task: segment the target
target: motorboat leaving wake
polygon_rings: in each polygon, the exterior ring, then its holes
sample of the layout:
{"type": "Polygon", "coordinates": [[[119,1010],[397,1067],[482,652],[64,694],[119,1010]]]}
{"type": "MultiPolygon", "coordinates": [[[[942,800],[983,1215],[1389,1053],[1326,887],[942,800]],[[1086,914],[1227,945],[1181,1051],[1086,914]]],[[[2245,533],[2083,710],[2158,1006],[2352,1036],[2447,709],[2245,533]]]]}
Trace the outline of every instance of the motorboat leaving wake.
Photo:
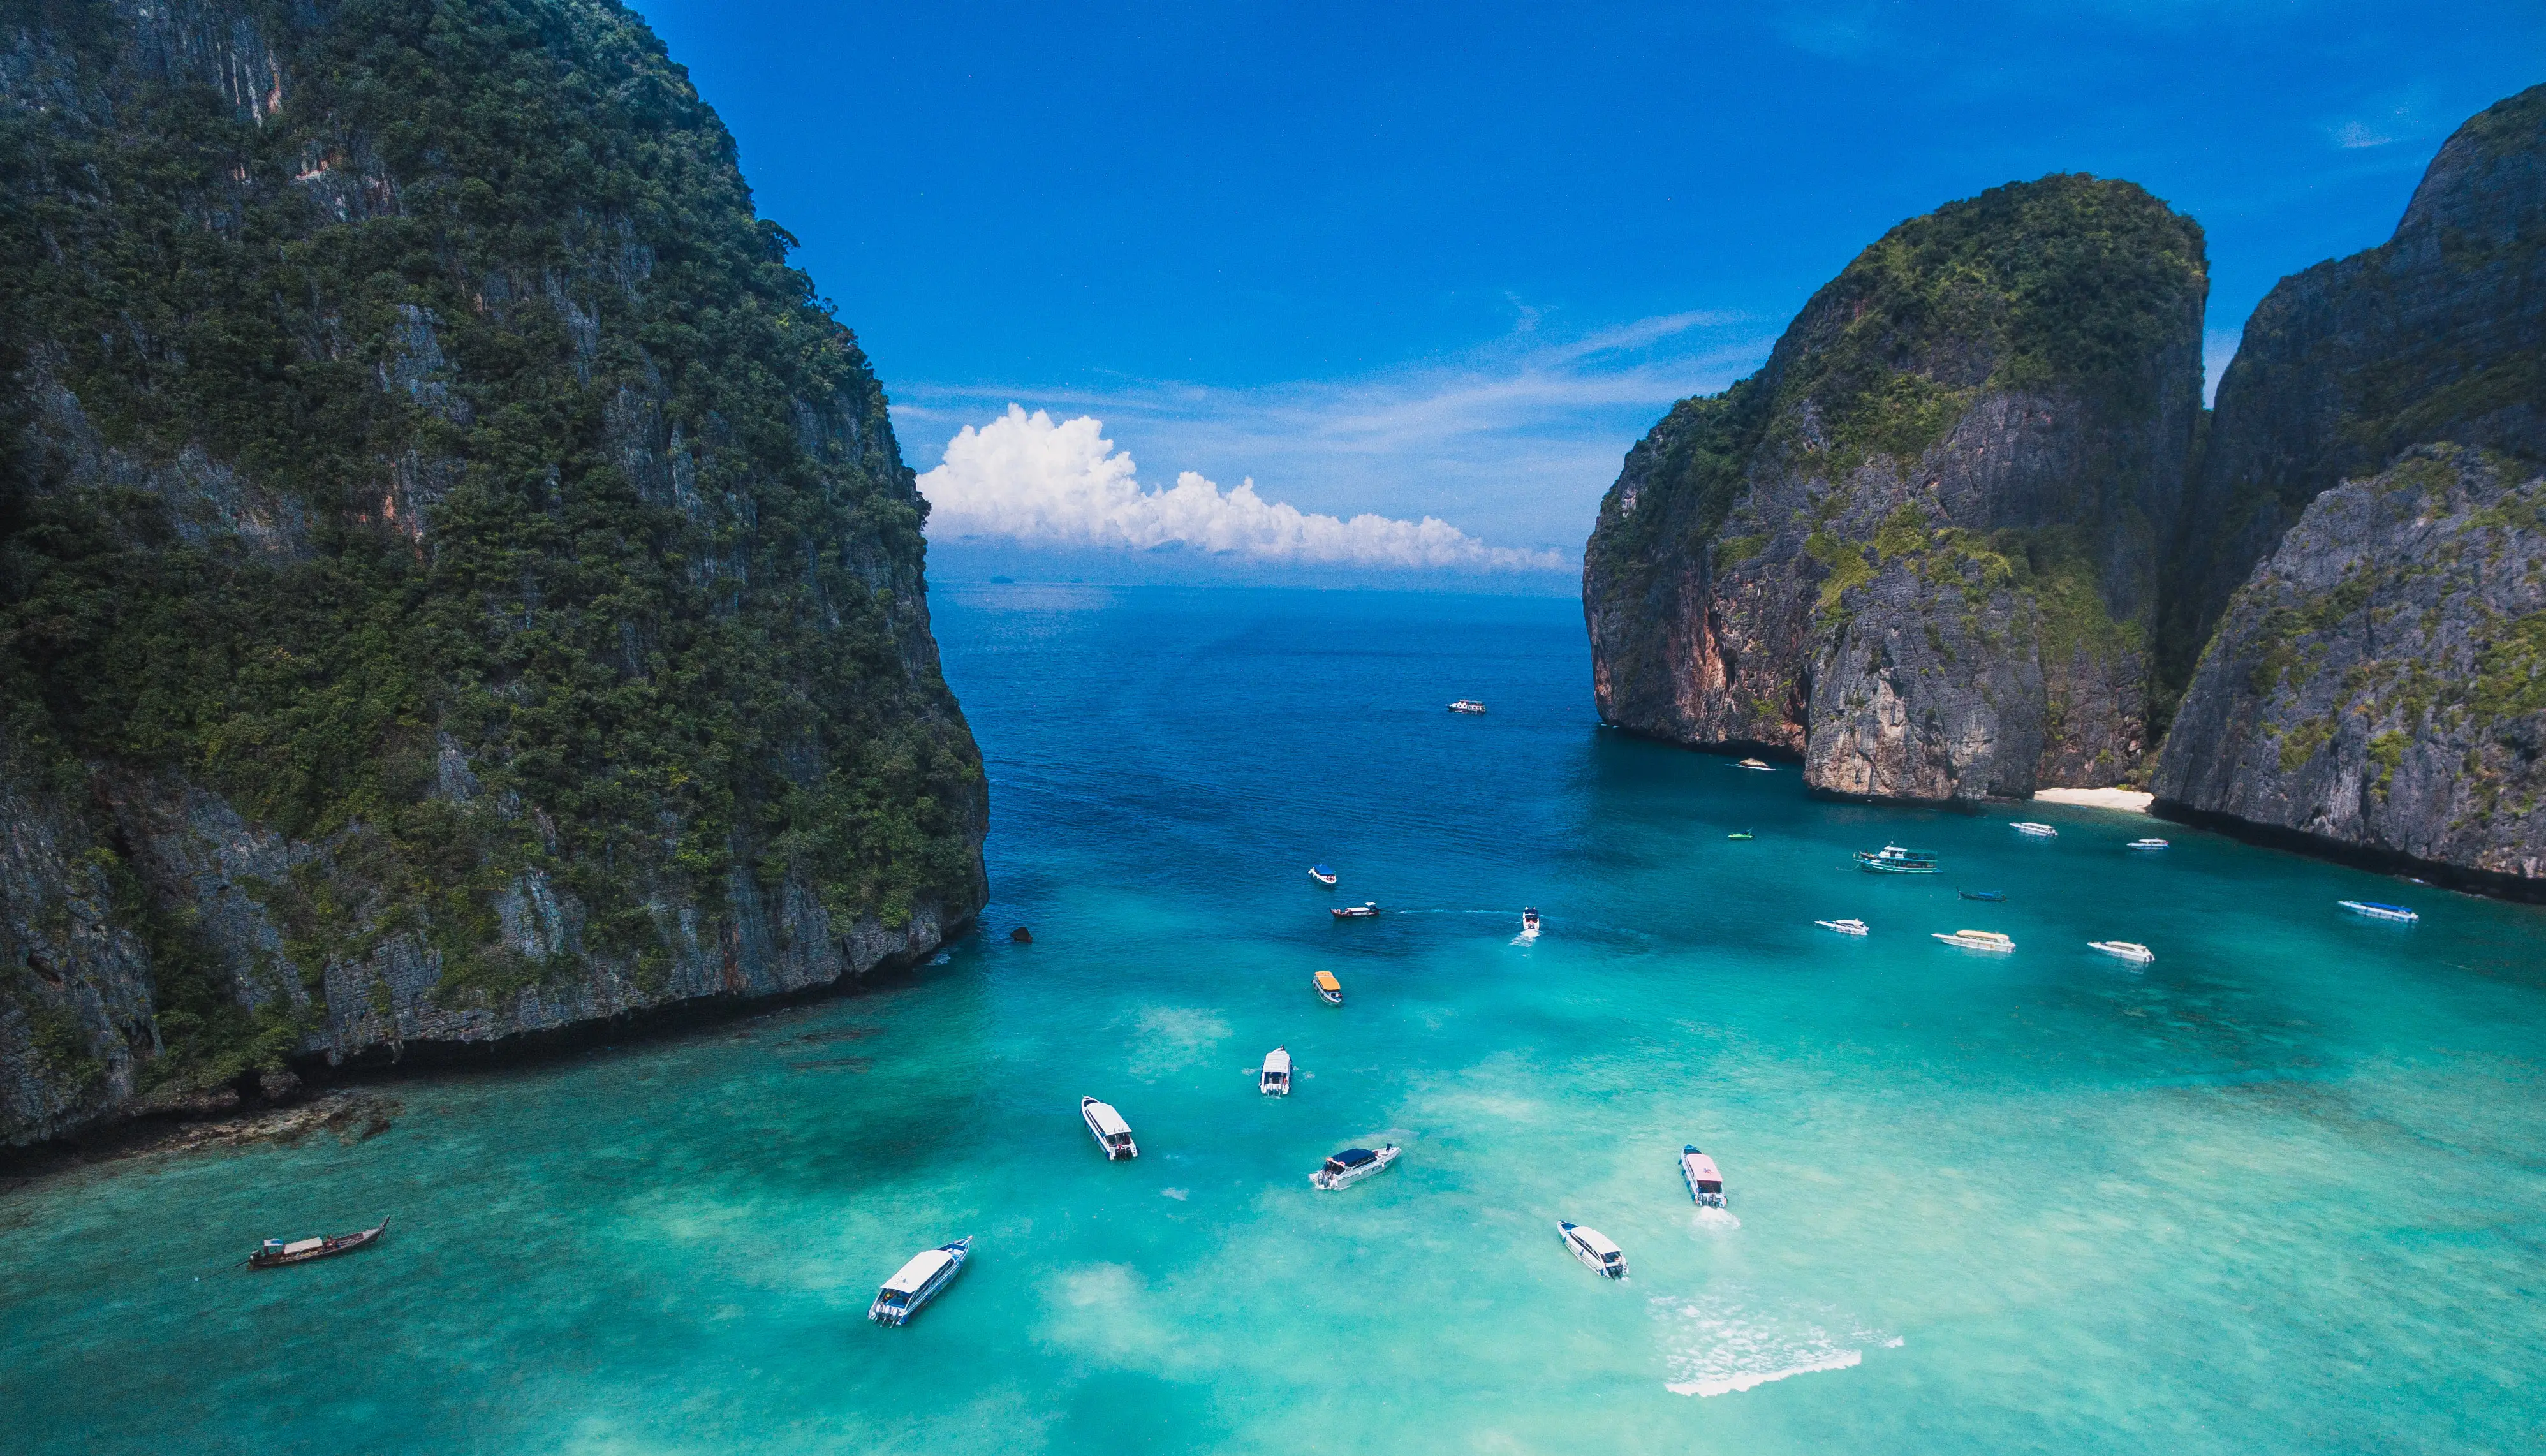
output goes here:
{"type": "Polygon", "coordinates": [[[1343,1150],[1327,1158],[1319,1170],[1312,1175],[1312,1184],[1323,1191],[1335,1191],[1386,1169],[1400,1156],[1401,1151],[1394,1143],[1377,1150],[1355,1148],[1343,1150]]]}
{"type": "Polygon", "coordinates": [[[1694,1202],[1701,1207],[1722,1208],[1726,1206],[1722,1175],[1711,1157],[1701,1152],[1695,1144],[1687,1144],[1680,1158],[1680,1167],[1694,1202]]]}

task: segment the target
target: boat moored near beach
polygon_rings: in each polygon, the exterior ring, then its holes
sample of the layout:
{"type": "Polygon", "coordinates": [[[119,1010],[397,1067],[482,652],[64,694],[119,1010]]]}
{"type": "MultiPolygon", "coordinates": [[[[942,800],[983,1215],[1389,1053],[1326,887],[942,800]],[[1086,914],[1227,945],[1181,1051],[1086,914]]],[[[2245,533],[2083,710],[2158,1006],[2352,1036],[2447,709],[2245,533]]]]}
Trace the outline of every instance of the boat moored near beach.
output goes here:
{"type": "Polygon", "coordinates": [[[1293,1071],[1292,1060],[1285,1047],[1277,1047],[1264,1058],[1259,1073],[1259,1091],[1264,1095],[1287,1096],[1291,1090],[1293,1071]]]}
{"type": "Polygon", "coordinates": [[[971,1236],[916,1254],[881,1287],[870,1309],[870,1320],[892,1328],[906,1324],[918,1310],[939,1295],[951,1283],[968,1258],[971,1236]]]}
{"type": "Polygon", "coordinates": [[[1952,933],[1934,932],[1932,937],[1944,943],[1967,949],[2003,953],[2015,950],[2015,943],[2007,936],[1997,932],[1964,929],[1952,933]]]}
{"type": "Polygon", "coordinates": [[[2008,826],[2030,837],[2053,838],[2058,836],[2058,829],[2051,824],[2033,821],[2014,821],[2008,826]]]}
{"type": "Polygon", "coordinates": [[[1711,1157],[1700,1151],[1695,1144],[1687,1144],[1680,1158],[1681,1169],[1694,1201],[1698,1206],[1722,1208],[1726,1206],[1722,1175],[1711,1157]]]}
{"type": "Polygon", "coordinates": [[[2153,951],[2139,943],[2115,940],[2088,941],[2089,948],[2108,955],[2138,964],[2152,963],[2156,958],[2153,951]]]}
{"type": "Polygon", "coordinates": [[[1091,1133],[1110,1160],[1126,1160],[1136,1158],[1140,1155],[1132,1131],[1115,1107],[1092,1097],[1081,1097],[1082,1115],[1091,1133]]]}
{"type": "Polygon", "coordinates": [[[1334,1191],[1384,1170],[1400,1156],[1400,1150],[1391,1143],[1378,1150],[1355,1148],[1343,1150],[1326,1159],[1318,1171],[1312,1175],[1312,1183],[1322,1191],[1334,1191]]]}
{"type": "Polygon", "coordinates": [[[1330,914],[1338,919],[1372,917],[1379,915],[1380,908],[1375,901],[1356,906],[1335,907],[1330,909],[1330,914]]]}
{"type": "Polygon", "coordinates": [[[1313,977],[1313,985],[1321,999],[1330,1004],[1341,1005],[1344,999],[1343,990],[1338,980],[1330,971],[1319,970],[1313,977]]]}
{"type": "Polygon", "coordinates": [[[1865,936],[1869,934],[1869,928],[1866,922],[1857,918],[1849,917],[1833,920],[1829,919],[1816,920],[1816,925],[1841,934],[1853,936],[1865,936]]]}
{"type": "Polygon", "coordinates": [[[1927,874],[1937,873],[1938,868],[1937,856],[1930,852],[1910,850],[1896,845],[1887,845],[1877,852],[1857,851],[1854,857],[1860,868],[1873,873],[1927,874]]]}
{"type": "Polygon", "coordinates": [[[2170,847],[2169,840],[2158,837],[2145,837],[2128,843],[2126,847],[2133,850],[2163,850],[2170,847]]]}
{"type": "Polygon", "coordinates": [[[1561,1240],[1577,1260],[1606,1278],[1624,1279],[1630,1270],[1619,1246],[1598,1232],[1570,1222],[1560,1222],[1558,1226],[1561,1240]]]}
{"type": "Polygon", "coordinates": [[[2393,922],[2409,923],[2419,921],[2419,913],[2408,907],[2393,904],[2345,899],[2337,901],[2340,906],[2371,918],[2393,922]]]}
{"type": "Polygon", "coordinates": [[[331,1256],[367,1246],[382,1238],[389,1221],[385,1216],[378,1225],[370,1229],[339,1236],[307,1238],[296,1241],[268,1239],[245,1262],[248,1267],[256,1269],[270,1268],[331,1256]]]}
{"type": "Polygon", "coordinates": [[[1744,758],[1740,760],[1737,766],[1742,769],[1761,772],[1775,772],[1774,768],[1765,762],[1754,758],[1744,758]]]}
{"type": "Polygon", "coordinates": [[[1335,872],[1323,864],[1313,864],[1308,871],[1312,879],[1327,887],[1336,886],[1339,878],[1335,872]]]}

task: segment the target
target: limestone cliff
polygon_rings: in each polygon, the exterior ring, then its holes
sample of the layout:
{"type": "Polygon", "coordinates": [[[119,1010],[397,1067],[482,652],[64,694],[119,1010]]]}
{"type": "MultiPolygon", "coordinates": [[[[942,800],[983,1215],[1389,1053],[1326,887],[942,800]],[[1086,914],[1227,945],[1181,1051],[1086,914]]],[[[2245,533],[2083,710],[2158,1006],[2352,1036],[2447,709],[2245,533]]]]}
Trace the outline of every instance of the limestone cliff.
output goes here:
{"type": "Polygon", "coordinates": [[[2157,608],[2158,553],[2179,510],[2199,404],[2199,336],[2208,279],[2200,229],[2134,185],[2079,175],[2003,187],[1897,226],[1810,300],[1759,372],[1719,395],[1683,401],[1631,452],[1586,547],[1583,591],[1600,714],[1611,725],[1697,747],[1762,745],[1799,754],[1814,788],[1876,798],[1946,801],[2124,782],[2140,773],[2149,744],[2150,628],[2157,608]]]}
{"type": "Polygon", "coordinates": [[[2546,84],[2493,106],[2458,128],[2434,157],[2390,242],[2287,277],[2257,305],[2219,386],[2212,426],[2175,554],[2167,608],[2168,679],[2180,684],[2233,593],[2320,491],[2378,471],[2407,445],[2443,441],[2546,456],[2546,84]]]}
{"type": "Polygon", "coordinates": [[[2470,873],[2478,888],[2533,894],[2546,889],[2546,479],[2534,463],[2464,447],[2417,447],[2383,472],[2320,493],[2229,606],[2173,726],[2154,787],[2165,808],[2219,814],[2316,839],[2322,844],[2470,873]]]}
{"type": "Polygon", "coordinates": [[[0,4],[0,1142],[21,1143],[285,1067],[552,1028],[685,1000],[807,988],[933,949],[981,904],[985,787],[929,632],[918,498],[867,359],[785,257],[794,239],[754,215],[729,137],[642,23],[611,0],[192,0],[0,4]]]}

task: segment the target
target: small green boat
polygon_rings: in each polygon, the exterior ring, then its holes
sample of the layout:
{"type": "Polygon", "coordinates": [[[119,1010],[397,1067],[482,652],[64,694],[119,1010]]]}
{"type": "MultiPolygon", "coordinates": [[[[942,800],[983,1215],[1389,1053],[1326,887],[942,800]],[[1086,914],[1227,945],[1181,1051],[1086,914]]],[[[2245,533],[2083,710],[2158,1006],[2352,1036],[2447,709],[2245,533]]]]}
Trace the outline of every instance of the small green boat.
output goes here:
{"type": "Polygon", "coordinates": [[[1732,840],[1753,840],[1757,837],[1753,831],[1736,831],[1729,834],[1728,838],[1732,840]]]}

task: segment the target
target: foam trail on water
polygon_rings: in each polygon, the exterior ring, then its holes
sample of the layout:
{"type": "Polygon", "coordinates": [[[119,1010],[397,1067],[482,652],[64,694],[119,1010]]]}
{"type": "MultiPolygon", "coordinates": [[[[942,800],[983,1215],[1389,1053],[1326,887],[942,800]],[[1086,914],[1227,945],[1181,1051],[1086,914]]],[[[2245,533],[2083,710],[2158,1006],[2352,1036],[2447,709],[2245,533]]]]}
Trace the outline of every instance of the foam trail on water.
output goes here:
{"type": "Polygon", "coordinates": [[[1810,1311],[1793,1306],[1763,1310],[1750,1307],[1735,1292],[1722,1292],[1695,1299],[1656,1297],[1652,1303],[1664,1328],[1665,1356],[1673,1379],[1664,1382],[1671,1393],[1702,1398],[1731,1394],[1804,1374],[1849,1369],[1863,1362],[1863,1345],[1898,1346],[1900,1338],[1860,1327],[1833,1310],[1810,1311]]]}
{"type": "Polygon", "coordinates": [[[1695,1210],[1693,1230],[1701,1235],[1706,1234],[1728,1232],[1741,1228],[1740,1220],[1726,1209],[1702,1206],[1695,1210]]]}

